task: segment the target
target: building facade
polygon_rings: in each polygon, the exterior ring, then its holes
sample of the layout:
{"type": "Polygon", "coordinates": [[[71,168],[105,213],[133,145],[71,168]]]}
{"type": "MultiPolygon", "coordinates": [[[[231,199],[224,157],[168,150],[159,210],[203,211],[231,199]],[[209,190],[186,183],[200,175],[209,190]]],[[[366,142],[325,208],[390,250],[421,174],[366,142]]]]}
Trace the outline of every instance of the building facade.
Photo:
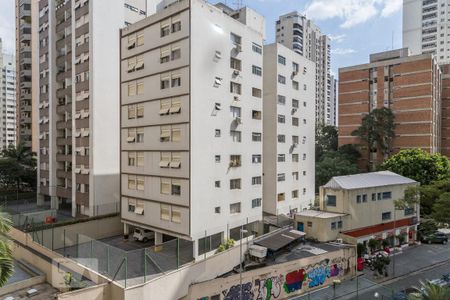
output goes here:
{"type": "MultiPolygon", "coordinates": [[[[360,144],[361,142],[358,137],[352,136],[352,132],[360,126],[363,117],[376,108],[386,107],[392,109],[395,116],[395,136],[393,142],[393,152],[395,153],[403,149],[420,148],[431,153],[438,153],[441,149],[441,72],[435,58],[432,54],[409,56],[408,49],[404,48],[370,55],[370,63],[339,69],[339,146],[346,144],[360,144]]],[[[380,163],[385,159],[380,151],[368,154],[367,147],[361,149],[362,156],[360,162],[362,168],[380,163]]]]}
{"type": "Polygon", "coordinates": [[[52,208],[65,210],[73,216],[80,215],[92,216],[119,211],[119,132],[113,128],[119,128],[119,88],[120,84],[119,67],[119,29],[127,25],[145,17],[145,1],[132,0],[128,1],[86,0],[39,0],[36,18],[39,38],[35,42],[38,49],[38,59],[33,61],[39,71],[38,124],[39,128],[38,179],[38,202],[50,201],[52,208]]]}
{"type": "Polygon", "coordinates": [[[298,230],[303,231],[310,237],[323,241],[331,241],[341,238],[354,244],[361,243],[367,245],[368,239],[387,239],[392,244],[398,244],[400,235],[404,237],[403,241],[407,243],[416,239],[416,235],[420,214],[420,205],[416,204],[404,209],[396,209],[394,204],[396,200],[403,199],[407,188],[419,185],[416,181],[410,179],[388,171],[334,177],[325,185],[320,188],[320,210],[311,210],[300,212],[295,216],[295,222],[298,230]]]}
{"type": "Polygon", "coordinates": [[[282,44],[310,60],[316,63],[316,80],[315,84],[316,110],[316,124],[335,125],[332,121],[332,113],[333,100],[331,96],[331,91],[332,87],[331,80],[330,58],[331,52],[331,42],[328,36],[324,35],[319,28],[313,22],[297,12],[291,12],[291,13],[281,16],[276,23],[276,41],[282,44]]]}
{"type": "Polygon", "coordinates": [[[33,128],[34,130],[34,136],[37,136],[36,126],[33,127],[32,77],[32,21],[32,17],[31,0],[16,0],[15,4],[16,8],[16,75],[17,87],[16,91],[17,107],[16,105],[17,113],[17,142],[22,144],[27,148],[36,152],[36,147],[32,147],[36,144],[36,139],[33,140],[33,128]]]}
{"type": "Polygon", "coordinates": [[[125,225],[125,233],[129,232],[131,225],[156,231],[156,243],[161,242],[163,234],[194,241],[194,257],[216,249],[224,238],[231,237],[238,240],[240,227],[262,219],[262,85],[264,18],[248,8],[233,10],[222,4],[214,6],[202,0],[163,1],[157,13],[121,31],[121,184],[122,220],[125,225]]]}
{"type": "MultiPolygon", "coordinates": [[[[314,204],[315,178],[314,160],[315,119],[315,64],[292,50],[278,43],[264,46],[264,60],[263,127],[263,211],[271,215],[290,214],[303,210],[314,204]]],[[[257,135],[251,137],[257,139],[257,135]]]]}
{"type": "Polygon", "coordinates": [[[2,41],[0,38],[0,150],[11,145],[16,145],[16,80],[15,59],[14,55],[8,54],[2,50],[2,41]]]}
{"type": "Polygon", "coordinates": [[[336,126],[338,126],[337,117],[338,99],[337,98],[338,94],[337,85],[337,81],[335,77],[335,76],[332,75],[331,78],[331,86],[330,93],[331,103],[330,110],[331,124],[333,124],[336,126]]]}
{"type": "Polygon", "coordinates": [[[403,47],[410,49],[411,54],[415,55],[427,53],[435,54],[439,64],[450,63],[450,51],[449,40],[450,24],[448,16],[450,12],[450,0],[403,0],[403,47]]]}

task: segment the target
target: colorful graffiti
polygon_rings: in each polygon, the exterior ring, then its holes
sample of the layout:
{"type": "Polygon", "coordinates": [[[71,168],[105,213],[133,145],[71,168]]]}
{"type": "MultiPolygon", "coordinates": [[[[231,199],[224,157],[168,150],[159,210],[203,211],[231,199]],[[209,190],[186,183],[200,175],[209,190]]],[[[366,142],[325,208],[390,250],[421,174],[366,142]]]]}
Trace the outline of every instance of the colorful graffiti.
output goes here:
{"type": "MultiPolygon", "coordinates": [[[[331,260],[326,259],[316,264],[295,270],[284,275],[280,274],[275,276],[270,276],[270,274],[261,275],[253,281],[243,282],[242,287],[242,300],[266,300],[284,298],[288,294],[294,293],[304,289],[315,288],[323,285],[327,283],[328,279],[345,275],[349,271],[350,261],[345,258],[335,258],[331,260]]],[[[232,285],[229,289],[222,290],[223,299],[228,300],[240,300],[240,284],[232,285]]]]}
{"type": "Polygon", "coordinates": [[[276,276],[265,279],[256,279],[255,282],[255,286],[257,289],[257,295],[256,300],[269,300],[273,298],[278,298],[281,293],[283,284],[283,275],[278,275],[280,276],[276,276]]]}

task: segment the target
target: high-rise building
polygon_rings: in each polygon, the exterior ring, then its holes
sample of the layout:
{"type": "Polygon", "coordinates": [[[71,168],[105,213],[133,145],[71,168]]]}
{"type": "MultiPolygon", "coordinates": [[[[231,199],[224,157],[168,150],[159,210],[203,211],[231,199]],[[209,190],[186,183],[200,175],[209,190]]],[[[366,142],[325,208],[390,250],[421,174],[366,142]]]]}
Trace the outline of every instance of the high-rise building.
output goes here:
{"type": "Polygon", "coordinates": [[[435,54],[439,64],[450,62],[450,38],[448,34],[450,27],[450,21],[447,17],[450,12],[450,0],[403,0],[403,48],[409,48],[412,55],[427,53],[435,54]]]}
{"type": "Polygon", "coordinates": [[[441,107],[442,121],[441,134],[442,137],[441,142],[441,154],[442,154],[450,158],[450,64],[441,65],[442,77],[442,84],[441,107]]]}
{"type": "Polygon", "coordinates": [[[39,71],[39,106],[38,123],[39,128],[38,183],[38,202],[50,201],[53,209],[66,210],[72,215],[86,215],[91,216],[119,211],[119,90],[120,83],[119,68],[120,50],[118,37],[120,28],[145,17],[146,0],[120,0],[116,1],[104,0],[39,0],[37,18],[38,34],[38,59],[33,61],[39,71]]]}
{"type": "Polygon", "coordinates": [[[32,23],[31,0],[16,0],[16,75],[17,87],[16,91],[17,107],[17,142],[22,143],[27,148],[33,151],[37,151],[37,139],[32,137],[37,137],[37,126],[33,124],[33,112],[32,89],[32,35],[32,23]]]}
{"type": "MultiPolygon", "coordinates": [[[[407,48],[399,49],[370,55],[370,63],[347,67],[339,69],[339,146],[346,144],[360,144],[359,138],[353,136],[352,132],[360,126],[363,117],[376,108],[386,107],[391,109],[395,116],[395,136],[393,142],[393,154],[403,149],[420,148],[431,153],[441,152],[441,71],[433,54],[425,54],[409,56],[407,48]]],[[[368,153],[367,147],[361,149],[362,155],[360,163],[362,168],[380,163],[385,159],[380,151],[368,153]]]]}
{"type": "Polygon", "coordinates": [[[14,55],[8,54],[2,50],[2,41],[0,37],[0,149],[16,144],[16,82],[15,59],[14,55]]]}
{"type": "Polygon", "coordinates": [[[316,80],[315,84],[316,110],[316,124],[335,125],[332,121],[332,116],[331,112],[332,104],[331,91],[330,49],[331,51],[330,41],[329,37],[321,33],[320,28],[316,26],[313,22],[297,12],[292,12],[285,15],[282,15],[276,23],[276,41],[291,49],[308,59],[316,63],[316,80]]]}
{"type": "MultiPolygon", "coordinates": [[[[290,49],[278,43],[264,46],[264,60],[263,127],[263,211],[271,215],[288,214],[303,210],[314,204],[315,190],[315,171],[314,167],[315,153],[315,63],[307,59],[290,49]]],[[[252,139],[260,140],[261,136],[252,134],[252,139]]]]}
{"type": "Polygon", "coordinates": [[[155,242],[161,243],[163,234],[193,241],[194,257],[215,250],[226,237],[239,239],[241,226],[245,225],[251,233],[252,223],[262,219],[262,158],[263,60],[264,18],[249,8],[234,10],[222,4],[212,5],[202,0],[162,1],[155,14],[122,30],[121,37],[121,212],[126,234],[133,227],[140,227],[155,231],[155,242]]]}

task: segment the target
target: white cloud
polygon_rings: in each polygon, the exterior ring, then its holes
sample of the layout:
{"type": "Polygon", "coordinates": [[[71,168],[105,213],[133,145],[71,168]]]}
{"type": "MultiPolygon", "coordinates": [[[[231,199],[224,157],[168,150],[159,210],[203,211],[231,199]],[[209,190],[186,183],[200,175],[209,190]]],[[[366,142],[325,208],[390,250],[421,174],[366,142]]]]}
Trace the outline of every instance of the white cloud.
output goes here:
{"type": "Polygon", "coordinates": [[[329,35],[330,40],[336,42],[336,43],[340,43],[344,41],[344,39],[348,36],[345,34],[342,34],[338,35],[329,35]]]}
{"type": "Polygon", "coordinates": [[[351,48],[335,48],[331,50],[331,52],[332,54],[341,55],[351,54],[356,52],[357,51],[351,48]]]}
{"type": "Polygon", "coordinates": [[[323,20],[335,18],[342,19],[341,28],[349,28],[365,22],[378,15],[385,17],[389,16],[401,9],[402,4],[402,0],[312,0],[306,7],[305,11],[307,16],[312,19],[323,20]]]}

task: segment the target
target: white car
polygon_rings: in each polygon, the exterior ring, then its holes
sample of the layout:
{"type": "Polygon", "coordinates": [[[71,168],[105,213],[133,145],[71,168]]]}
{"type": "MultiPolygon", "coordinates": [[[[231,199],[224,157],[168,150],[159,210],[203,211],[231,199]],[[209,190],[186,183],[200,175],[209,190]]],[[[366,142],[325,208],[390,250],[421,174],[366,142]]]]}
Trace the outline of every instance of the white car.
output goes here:
{"type": "Polygon", "coordinates": [[[133,238],[137,241],[146,242],[149,240],[154,238],[154,232],[150,230],[138,228],[137,227],[134,231],[133,238]]]}

